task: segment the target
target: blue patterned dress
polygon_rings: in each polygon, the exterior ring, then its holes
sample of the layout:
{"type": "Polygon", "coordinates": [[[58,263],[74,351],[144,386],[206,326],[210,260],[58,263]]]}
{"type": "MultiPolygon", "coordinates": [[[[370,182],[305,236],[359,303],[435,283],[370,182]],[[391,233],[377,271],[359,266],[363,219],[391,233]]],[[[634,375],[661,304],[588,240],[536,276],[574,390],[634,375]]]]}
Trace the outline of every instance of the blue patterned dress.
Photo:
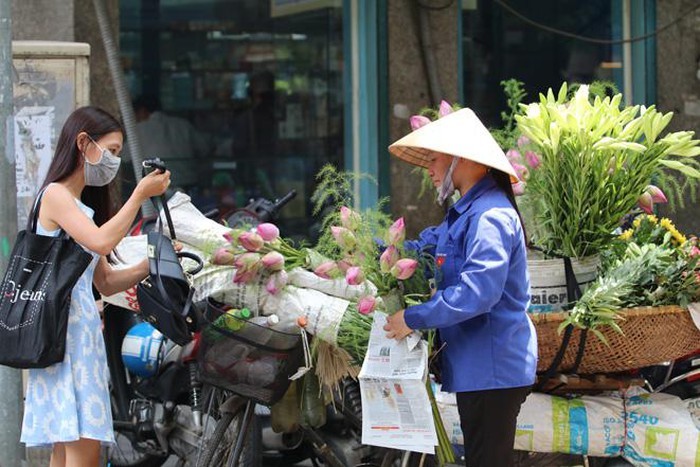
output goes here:
{"type": "MultiPolygon", "coordinates": [[[[30,369],[25,400],[25,408],[21,439],[27,446],[43,446],[55,443],[76,441],[80,438],[88,438],[114,444],[114,436],[108,382],[109,376],[102,330],[102,324],[92,292],[93,274],[100,256],[92,252],[93,260],[78,281],[72,292],[67,331],[66,353],[63,361],[43,369],[30,369]]],[[[59,231],[47,231],[38,222],[37,233],[49,236],[57,236],[59,231]]],[[[91,219],[94,213],[91,209],[78,201],[80,207],[91,219]]]]}

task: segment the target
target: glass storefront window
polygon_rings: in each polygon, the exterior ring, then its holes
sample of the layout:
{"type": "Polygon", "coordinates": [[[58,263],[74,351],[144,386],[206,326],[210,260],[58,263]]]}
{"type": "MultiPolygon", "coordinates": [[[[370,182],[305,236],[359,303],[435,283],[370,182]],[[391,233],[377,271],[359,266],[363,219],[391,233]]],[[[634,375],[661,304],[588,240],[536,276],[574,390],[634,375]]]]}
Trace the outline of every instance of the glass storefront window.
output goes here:
{"type": "Polygon", "coordinates": [[[314,175],[327,162],[343,167],[343,51],[342,8],[335,6],[337,2],[315,2],[318,7],[294,14],[272,16],[270,1],[244,0],[120,0],[120,40],[125,73],[133,96],[142,96],[149,107],[160,106],[160,111],[149,116],[137,109],[142,143],[146,157],[159,156],[173,169],[173,182],[190,194],[195,204],[205,211],[216,207],[224,214],[245,206],[250,199],[261,196],[275,200],[294,188],[298,195],[280,214],[279,224],[286,236],[305,236],[309,234],[310,197],[315,187],[314,175]]]}
{"type": "MultiPolygon", "coordinates": [[[[564,81],[586,83],[596,80],[612,81],[622,90],[622,46],[586,42],[552,33],[526,23],[505,10],[495,2],[463,0],[462,33],[464,105],[472,107],[489,126],[501,126],[500,112],[506,110],[506,101],[500,82],[512,78],[522,81],[528,94],[526,101],[535,100],[550,87],[557,91],[564,81]]],[[[619,39],[621,35],[621,1],[593,0],[585,2],[573,0],[550,0],[533,2],[526,0],[508,0],[508,5],[528,18],[541,24],[581,36],[602,39],[619,39]]]]}

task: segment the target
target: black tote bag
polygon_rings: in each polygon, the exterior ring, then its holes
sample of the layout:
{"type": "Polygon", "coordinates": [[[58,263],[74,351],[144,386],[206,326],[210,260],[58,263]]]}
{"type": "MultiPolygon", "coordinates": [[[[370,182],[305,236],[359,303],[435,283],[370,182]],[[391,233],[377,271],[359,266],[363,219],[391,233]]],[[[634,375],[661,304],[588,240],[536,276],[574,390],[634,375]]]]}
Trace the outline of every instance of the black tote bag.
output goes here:
{"type": "Polygon", "coordinates": [[[64,360],[67,327],[72,289],[92,260],[92,256],[63,232],[57,237],[37,235],[36,229],[43,191],[39,195],[31,217],[29,228],[18,233],[1,286],[0,294],[0,364],[17,368],[43,368],[64,360]]]}

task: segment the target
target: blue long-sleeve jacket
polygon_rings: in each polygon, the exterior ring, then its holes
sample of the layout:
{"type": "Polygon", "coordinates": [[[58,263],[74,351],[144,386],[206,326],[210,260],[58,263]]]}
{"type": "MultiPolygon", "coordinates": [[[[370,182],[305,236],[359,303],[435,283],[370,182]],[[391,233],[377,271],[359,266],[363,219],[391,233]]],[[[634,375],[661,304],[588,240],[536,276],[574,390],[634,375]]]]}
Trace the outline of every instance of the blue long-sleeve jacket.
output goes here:
{"type": "Polygon", "coordinates": [[[530,298],[528,273],[523,231],[517,214],[504,193],[489,174],[470,189],[449,211],[441,224],[424,230],[417,240],[405,243],[407,248],[425,250],[435,256],[437,291],[428,302],[405,309],[405,321],[411,329],[438,328],[445,347],[441,353],[443,386],[446,391],[459,392],[528,386],[534,383],[537,359],[537,341],[534,327],[526,313],[530,298]]]}

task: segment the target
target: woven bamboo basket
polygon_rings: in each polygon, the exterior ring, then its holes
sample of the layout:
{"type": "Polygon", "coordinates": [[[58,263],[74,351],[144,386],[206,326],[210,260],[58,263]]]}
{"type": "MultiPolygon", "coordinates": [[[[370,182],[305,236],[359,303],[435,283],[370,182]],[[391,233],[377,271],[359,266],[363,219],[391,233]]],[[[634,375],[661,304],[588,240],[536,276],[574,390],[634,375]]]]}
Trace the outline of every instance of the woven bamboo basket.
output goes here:
{"type": "MultiPolygon", "coordinates": [[[[582,374],[613,373],[643,367],[678,358],[700,348],[700,332],[694,324],[688,310],[678,306],[662,306],[658,307],[642,307],[619,310],[623,319],[619,322],[623,335],[610,328],[601,329],[609,344],[608,346],[592,333],[588,333],[584,354],[577,373],[582,374]]],[[[550,366],[561,344],[563,337],[557,330],[559,326],[567,316],[566,312],[530,314],[537,331],[539,351],[538,371],[542,372],[550,366]]],[[[571,371],[576,359],[581,329],[574,329],[558,371],[571,371]]]]}

